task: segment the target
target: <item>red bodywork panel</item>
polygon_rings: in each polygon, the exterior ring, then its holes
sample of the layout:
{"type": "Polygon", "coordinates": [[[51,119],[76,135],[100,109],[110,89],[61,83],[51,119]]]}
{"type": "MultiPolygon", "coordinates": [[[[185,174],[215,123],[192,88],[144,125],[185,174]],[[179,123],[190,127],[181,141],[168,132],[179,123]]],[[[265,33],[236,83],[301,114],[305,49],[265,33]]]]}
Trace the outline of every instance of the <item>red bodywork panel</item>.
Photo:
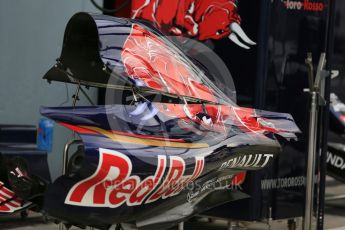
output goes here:
{"type": "Polygon", "coordinates": [[[132,31],[123,47],[122,58],[124,64],[128,75],[134,79],[145,83],[145,86],[165,93],[198,98],[212,102],[217,102],[212,89],[204,85],[199,79],[197,75],[198,73],[180,56],[178,52],[167,48],[165,44],[156,35],[137,24],[133,24],[132,31]]]}

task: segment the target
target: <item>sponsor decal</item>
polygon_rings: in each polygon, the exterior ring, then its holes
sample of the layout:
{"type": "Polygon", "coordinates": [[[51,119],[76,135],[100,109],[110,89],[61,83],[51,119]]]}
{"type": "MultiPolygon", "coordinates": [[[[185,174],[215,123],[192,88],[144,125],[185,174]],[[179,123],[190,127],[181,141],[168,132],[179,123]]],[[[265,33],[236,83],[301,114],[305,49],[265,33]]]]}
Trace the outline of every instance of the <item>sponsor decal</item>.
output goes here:
{"type": "Polygon", "coordinates": [[[342,157],[332,153],[333,152],[328,152],[327,155],[327,163],[338,169],[343,170],[345,169],[345,161],[343,157],[342,159],[342,157]]]}
{"type": "Polygon", "coordinates": [[[273,160],[274,155],[272,154],[250,154],[246,155],[242,155],[237,157],[235,157],[222,164],[219,170],[230,169],[234,169],[249,168],[249,167],[253,169],[258,168],[258,169],[263,168],[268,165],[268,164],[272,158],[273,160]]]}
{"type": "Polygon", "coordinates": [[[239,185],[235,185],[231,187],[228,186],[231,185],[232,180],[234,177],[235,176],[232,174],[227,175],[223,176],[216,178],[214,178],[205,182],[197,191],[192,191],[187,194],[187,200],[188,202],[192,202],[194,200],[198,197],[203,196],[201,195],[206,194],[207,191],[211,191],[225,189],[230,189],[234,190],[234,187],[236,190],[238,186],[241,190],[242,189],[239,185]]]}
{"type": "Polygon", "coordinates": [[[321,12],[325,10],[326,6],[323,2],[318,2],[310,0],[299,1],[289,0],[282,0],[287,10],[301,10],[306,11],[321,12]]]}
{"type": "Polygon", "coordinates": [[[133,206],[154,202],[160,199],[166,199],[177,195],[189,184],[198,178],[202,173],[204,166],[204,157],[195,157],[195,167],[192,175],[184,175],[186,166],[185,162],[182,158],[175,156],[169,157],[169,168],[167,171],[167,157],[164,155],[158,156],[157,168],[155,174],[146,178],[143,180],[137,176],[132,174],[132,162],[127,156],[117,151],[99,148],[99,163],[96,172],[88,178],[75,184],[69,192],[64,203],[72,205],[91,207],[104,207],[115,208],[122,205],[133,206]]]}
{"type": "Polygon", "coordinates": [[[296,187],[305,187],[305,183],[306,179],[304,176],[299,176],[301,177],[291,177],[283,178],[269,179],[261,180],[261,189],[263,190],[282,189],[296,187]]]}

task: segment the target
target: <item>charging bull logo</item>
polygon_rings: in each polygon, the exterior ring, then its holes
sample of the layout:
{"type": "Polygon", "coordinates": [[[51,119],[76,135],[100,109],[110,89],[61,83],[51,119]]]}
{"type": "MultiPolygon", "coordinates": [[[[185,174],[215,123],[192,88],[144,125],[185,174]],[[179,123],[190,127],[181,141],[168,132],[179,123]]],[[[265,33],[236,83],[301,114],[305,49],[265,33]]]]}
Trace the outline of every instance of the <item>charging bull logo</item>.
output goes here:
{"type": "Polygon", "coordinates": [[[153,176],[149,176],[142,180],[141,178],[135,175],[131,175],[133,166],[129,158],[125,155],[114,150],[100,149],[99,164],[95,173],[90,177],[74,185],[68,194],[65,203],[71,205],[93,207],[104,207],[115,208],[125,204],[129,206],[136,206],[145,203],[151,203],[160,199],[165,199],[177,195],[189,184],[196,180],[202,173],[204,166],[204,157],[195,157],[195,167],[192,175],[184,175],[186,166],[182,158],[175,156],[171,156],[169,162],[169,168],[167,171],[167,157],[163,155],[158,157],[158,161],[157,168],[153,176]]]}
{"type": "Polygon", "coordinates": [[[148,20],[164,32],[175,35],[181,35],[195,38],[202,41],[209,39],[221,39],[227,37],[242,48],[249,49],[249,45],[255,45],[256,43],[251,40],[240,27],[241,19],[238,14],[236,1],[232,0],[187,0],[183,1],[175,0],[132,0],[132,18],[138,18],[148,20]]]}

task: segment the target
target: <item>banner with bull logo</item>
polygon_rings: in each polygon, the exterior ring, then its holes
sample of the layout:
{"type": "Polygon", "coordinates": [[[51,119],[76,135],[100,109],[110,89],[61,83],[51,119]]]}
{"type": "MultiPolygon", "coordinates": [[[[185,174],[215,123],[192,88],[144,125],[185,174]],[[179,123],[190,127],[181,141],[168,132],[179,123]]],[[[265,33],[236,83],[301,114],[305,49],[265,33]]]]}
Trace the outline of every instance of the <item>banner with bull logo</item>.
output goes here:
{"type": "Polygon", "coordinates": [[[233,42],[242,48],[249,49],[251,45],[257,44],[249,38],[240,26],[241,22],[241,18],[238,12],[237,1],[233,0],[187,0],[183,1],[175,0],[132,0],[132,8],[131,17],[146,20],[150,22],[166,34],[180,36],[195,38],[201,41],[209,39],[219,40],[218,39],[228,38],[233,42]]]}

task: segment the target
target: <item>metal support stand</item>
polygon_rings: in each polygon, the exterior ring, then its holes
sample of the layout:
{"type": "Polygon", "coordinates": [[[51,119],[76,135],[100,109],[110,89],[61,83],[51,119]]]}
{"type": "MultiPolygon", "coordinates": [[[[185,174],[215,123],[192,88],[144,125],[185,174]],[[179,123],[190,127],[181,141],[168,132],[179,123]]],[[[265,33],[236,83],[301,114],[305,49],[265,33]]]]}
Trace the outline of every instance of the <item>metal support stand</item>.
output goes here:
{"type": "Polygon", "coordinates": [[[227,230],[233,230],[232,222],[230,219],[228,222],[228,226],[227,230]]]}
{"type": "Polygon", "coordinates": [[[269,207],[269,215],[267,221],[268,230],[271,230],[273,218],[272,217],[272,207],[269,207]]]}
{"type": "Polygon", "coordinates": [[[296,230],[297,225],[295,220],[293,219],[289,219],[288,222],[288,230],[296,230]]]}
{"type": "Polygon", "coordinates": [[[305,212],[303,230],[311,230],[312,222],[312,216],[314,208],[314,196],[315,174],[315,170],[317,155],[317,138],[318,128],[317,130],[319,106],[324,105],[324,81],[329,74],[324,70],[325,65],[326,61],[326,54],[322,53],[320,57],[319,63],[315,80],[313,76],[314,74],[312,58],[312,54],[308,52],[308,58],[306,59],[306,63],[308,67],[309,73],[309,79],[310,89],[308,90],[311,96],[311,104],[309,118],[309,129],[308,152],[307,170],[306,187],[306,195],[305,212]]]}
{"type": "Polygon", "coordinates": [[[63,157],[63,167],[62,174],[65,175],[66,175],[68,165],[69,155],[68,153],[70,148],[73,144],[78,144],[82,143],[82,141],[78,139],[73,139],[66,143],[66,144],[64,148],[63,157]]]}
{"type": "MultiPolygon", "coordinates": [[[[320,159],[320,174],[319,197],[319,201],[317,217],[317,230],[323,230],[324,228],[325,197],[326,177],[327,169],[326,165],[327,160],[328,142],[329,105],[330,85],[331,79],[327,78],[325,82],[325,99],[327,102],[324,108],[324,114],[323,119],[324,125],[322,135],[322,149],[320,159]]],[[[329,19],[327,23],[327,59],[328,59],[326,68],[329,70],[333,69],[332,63],[332,59],[334,48],[334,29],[336,13],[336,0],[330,0],[328,8],[328,15],[329,19]]],[[[335,70],[332,75],[336,76],[337,74],[335,70]]]]}
{"type": "Polygon", "coordinates": [[[310,230],[312,221],[313,204],[314,198],[314,183],[315,179],[314,176],[315,172],[316,150],[316,136],[317,114],[317,93],[312,91],[311,96],[312,96],[311,100],[312,100],[311,104],[310,113],[309,134],[308,155],[307,169],[306,192],[306,198],[304,226],[304,230],[310,230]]]}
{"type": "Polygon", "coordinates": [[[59,230],[65,230],[65,227],[63,223],[60,223],[59,226],[59,230]]]}

